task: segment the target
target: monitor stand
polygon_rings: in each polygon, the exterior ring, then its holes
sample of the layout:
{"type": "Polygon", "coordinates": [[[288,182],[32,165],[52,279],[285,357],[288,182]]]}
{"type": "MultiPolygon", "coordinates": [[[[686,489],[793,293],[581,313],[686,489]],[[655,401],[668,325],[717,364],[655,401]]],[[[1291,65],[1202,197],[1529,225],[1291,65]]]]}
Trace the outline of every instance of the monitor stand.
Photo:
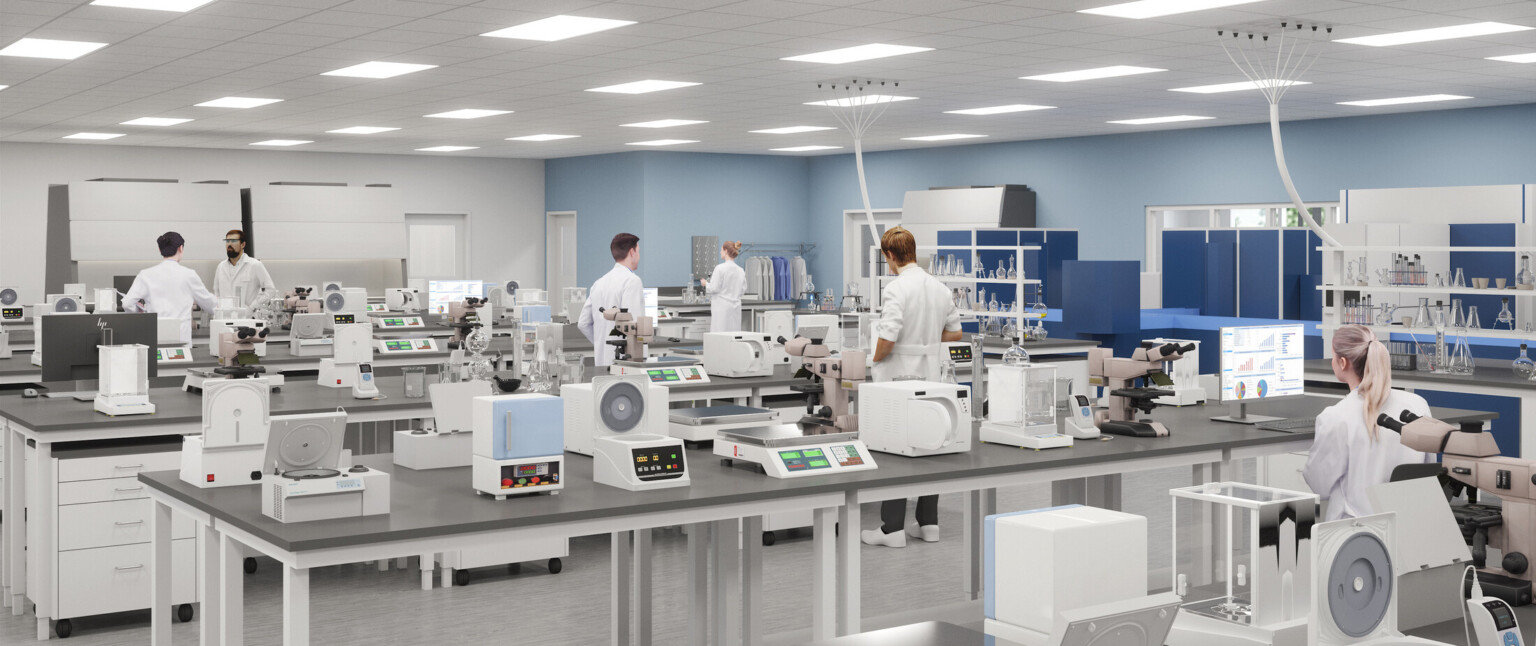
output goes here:
{"type": "Polygon", "coordinates": [[[1230,414],[1226,416],[1218,416],[1210,418],[1212,421],[1233,423],[1250,425],[1254,424],[1281,420],[1286,418],[1279,417],[1255,415],[1248,415],[1246,412],[1246,403],[1238,402],[1233,402],[1228,404],[1230,414]]]}

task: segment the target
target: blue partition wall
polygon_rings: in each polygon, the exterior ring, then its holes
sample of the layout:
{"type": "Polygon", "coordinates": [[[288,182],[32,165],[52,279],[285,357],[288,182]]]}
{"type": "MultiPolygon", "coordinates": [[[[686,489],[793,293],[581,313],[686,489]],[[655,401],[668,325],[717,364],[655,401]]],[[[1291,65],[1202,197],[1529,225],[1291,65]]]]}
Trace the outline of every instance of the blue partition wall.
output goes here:
{"type": "Polygon", "coordinates": [[[1162,235],[1162,304],[1165,309],[1198,309],[1202,315],[1293,320],[1321,320],[1321,301],[1317,287],[1321,278],[1321,253],[1315,249],[1321,241],[1314,233],[1303,229],[1256,228],[1252,229],[1188,229],[1164,231],[1162,235]]]}
{"type": "Polygon", "coordinates": [[[1175,230],[1163,232],[1162,303],[1165,308],[1203,309],[1205,288],[1206,231],[1175,230]]]}
{"type": "Polygon", "coordinates": [[[1237,316],[1237,233],[1231,230],[1219,231],[1207,231],[1207,248],[1205,256],[1205,286],[1204,299],[1200,308],[1200,314],[1207,316],[1237,316]]]}

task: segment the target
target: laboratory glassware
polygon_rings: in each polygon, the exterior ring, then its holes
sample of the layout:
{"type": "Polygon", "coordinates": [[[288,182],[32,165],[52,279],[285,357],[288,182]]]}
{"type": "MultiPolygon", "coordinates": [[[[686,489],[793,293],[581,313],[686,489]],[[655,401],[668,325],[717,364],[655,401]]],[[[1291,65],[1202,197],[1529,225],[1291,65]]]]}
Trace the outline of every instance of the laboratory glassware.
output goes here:
{"type": "Polygon", "coordinates": [[[1512,370],[1516,376],[1527,379],[1532,379],[1536,374],[1536,361],[1534,361],[1527,355],[1527,343],[1521,343],[1519,356],[1512,363],[1512,370]]]}
{"type": "Polygon", "coordinates": [[[1515,319],[1509,307],[1509,297],[1501,297],[1501,310],[1496,319],[1494,324],[1493,329],[1505,329],[1513,331],[1515,328],[1515,319]],[[1499,328],[1502,324],[1505,328],[1499,328]]]}

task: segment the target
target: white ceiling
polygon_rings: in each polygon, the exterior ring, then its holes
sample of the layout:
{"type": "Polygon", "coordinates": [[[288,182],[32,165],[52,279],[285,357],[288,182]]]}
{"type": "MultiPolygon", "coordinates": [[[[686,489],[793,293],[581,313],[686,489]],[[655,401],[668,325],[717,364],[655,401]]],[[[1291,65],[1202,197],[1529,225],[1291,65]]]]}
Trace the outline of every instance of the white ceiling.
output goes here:
{"type": "MultiPolygon", "coordinates": [[[[293,150],[547,158],[644,149],[625,143],[663,138],[700,140],[660,150],[766,154],[769,148],[822,144],[846,148],[809,154],[846,153],[852,141],[843,129],[791,135],[748,134],[750,130],[796,125],[838,126],[826,108],[802,105],[819,98],[816,81],[869,75],[901,81],[900,93],[921,99],[893,104],[864,140],[867,149],[932,147],[903,137],[951,133],[985,134],[970,143],[1263,122],[1267,104],[1256,91],[1198,96],[1167,89],[1244,80],[1217,43],[1215,29],[1302,20],[1333,24],[1337,38],[1487,21],[1536,26],[1536,0],[1274,0],[1141,21],[1074,13],[1117,0],[794,0],[486,0],[217,0],[187,14],[92,6],[85,0],[6,0],[0,4],[0,48],[23,37],[110,42],[109,46],[72,62],[0,56],[0,129],[0,141],[54,142],[79,131],[127,133],[122,138],[90,144],[238,148],[266,139],[314,140],[293,150]],[[558,14],[634,20],[639,24],[553,43],[487,38],[477,34],[558,14]],[[930,47],[933,51],[840,66],[781,61],[783,57],[875,42],[930,47]],[[1074,83],[1023,81],[1017,77],[1109,65],[1161,66],[1169,72],[1074,83]],[[372,60],[439,65],[436,69],[384,80],[331,77],[320,73],[372,60]],[[698,86],[643,95],[592,93],[584,89],[645,79],[700,82],[698,86]],[[1013,103],[1054,105],[1059,109],[988,116],[948,115],[943,111],[1013,103]],[[282,103],[246,110],[192,107],[228,95],[284,99],[282,103]],[[1123,126],[1105,121],[1177,114],[1212,116],[1212,120],[1160,126],[1123,126]],[[421,115],[462,108],[512,110],[516,113],[473,120],[427,119],[421,115]],[[660,129],[626,128],[619,124],[666,118],[708,120],[707,124],[660,129]],[[122,126],[118,123],[143,116],[195,118],[173,127],[122,126]],[[351,126],[391,126],[401,130],[373,135],[332,135],[324,131],[351,126]],[[540,133],[575,134],[581,138],[544,142],[511,142],[504,138],[540,133]],[[462,153],[413,153],[413,149],[441,145],[479,146],[462,153]]],[[[1334,43],[1281,104],[1286,120],[1536,102],[1536,65],[1487,61],[1484,57],[1536,51],[1536,30],[1495,36],[1379,48],[1334,43]],[[1372,108],[1335,105],[1340,101],[1439,93],[1470,95],[1474,100],[1372,108]]]]}

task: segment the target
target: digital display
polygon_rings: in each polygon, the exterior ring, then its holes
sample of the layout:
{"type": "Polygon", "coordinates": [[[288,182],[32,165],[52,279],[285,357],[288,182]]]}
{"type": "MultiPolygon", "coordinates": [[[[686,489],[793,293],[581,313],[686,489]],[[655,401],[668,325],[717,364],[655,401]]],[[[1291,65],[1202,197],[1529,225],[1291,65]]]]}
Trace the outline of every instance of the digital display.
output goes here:
{"type": "Polygon", "coordinates": [[[823,457],[819,449],[808,449],[797,451],[779,451],[778,456],[788,472],[798,472],[818,469],[831,468],[830,463],[823,457]]]}
{"type": "Polygon", "coordinates": [[[0,318],[11,320],[20,319],[24,317],[24,309],[20,307],[15,307],[11,308],[0,308],[0,318]]]}
{"type": "Polygon", "coordinates": [[[447,314],[450,303],[463,302],[466,297],[482,298],[485,291],[483,281],[473,280],[460,280],[458,281],[429,281],[428,311],[438,314],[447,314]]]}
{"type": "Polygon", "coordinates": [[[157,349],[157,361],[183,361],[188,360],[186,349],[182,348],[171,348],[167,349],[157,349]]]}
{"type": "Polygon", "coordinates": [[[1507,604],[1500,601],[1491,601],[1484,604],[1494,619],[1496,630],[1501,631],[1509,630],[1515,628],[1517,624],[1512,611],[1507,604]]]}
{"type": "Polygon", "coordinates": [[[636,477],[642,481],[673,479],[682,477],[685,471],[684,461],[680,453],[674,452],[670,449],[632,449],[632,456],[636,477]]]}
{"type": "Polygon", "coordinates": [[[970,346],[957,346],[949,346],[949,351],[950,359],[957,362],[968,362],[973,360],[970,346]]]}
{"type": "Polygon", "coordinates": [[[369,304],[365,307],[367,312],[381,312],[388,311],[386,305],[380,304],[369,304]]]}
{"type": "Polygon", "coordinates": [[[1304,329],[1302,325],[1282,325],[1277,326],[1229,327],[1220,329],[1220,374],[1221,400],[1227,402],[1299,395],[1303,394],[1304,344],[1304,329]]]}
{"type": "Polygon", "coordinates": [[[333,314],[333,320],[334,324],[351,324],[355,323],[355,315],[351,314],[333,314]]]}
{"type": "Polygon", "coordinates": [[[798,459],[802,456],[799,452],[791,451],[781,451],[780,456],[786,460],[791,459],[798,459]]]}
{"type": "Polygon", "coordinates": [[[506,465],[501,467],[500,472],[501,477],[500,488],[505,489],[531,488],[556,486],[560,483],[559,462],[541,462],[533,464],[526,464],[506,465]]]}
{"type": "Polygon", "coordinates": [[[391,340],[385,342],[386,351],[408,351],[412,349],[411,341],[395,341],[391,340]]]}
{"type": "Polygon", "coordinates": [[[808,458],[813,457],[823,457],[823,453],[821,449],[807,449],[803,451],[803,455],[808,458]]]}

